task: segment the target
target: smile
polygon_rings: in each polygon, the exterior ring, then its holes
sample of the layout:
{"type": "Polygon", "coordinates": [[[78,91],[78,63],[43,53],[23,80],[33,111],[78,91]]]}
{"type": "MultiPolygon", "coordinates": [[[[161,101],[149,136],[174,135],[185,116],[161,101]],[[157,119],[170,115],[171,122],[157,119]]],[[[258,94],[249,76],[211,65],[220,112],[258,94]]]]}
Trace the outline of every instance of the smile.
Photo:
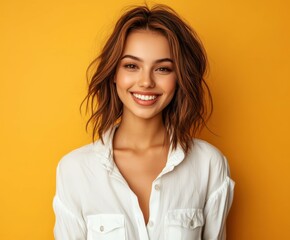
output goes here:
{"type": "Polygon", "coordinates": [[[138,99],[145,101],[149,101],[153,100],[157,98],[157,95],[143,95],[135,93],[133,93],[133,96],[138,99]]]}
{"type": "Polygon", "coordinates": [[[155,105],[159,98],[162,94],[149,93],[135,92],[131,92],[133,99],[137,104],[141,106],[148,107],[155,105]]]}

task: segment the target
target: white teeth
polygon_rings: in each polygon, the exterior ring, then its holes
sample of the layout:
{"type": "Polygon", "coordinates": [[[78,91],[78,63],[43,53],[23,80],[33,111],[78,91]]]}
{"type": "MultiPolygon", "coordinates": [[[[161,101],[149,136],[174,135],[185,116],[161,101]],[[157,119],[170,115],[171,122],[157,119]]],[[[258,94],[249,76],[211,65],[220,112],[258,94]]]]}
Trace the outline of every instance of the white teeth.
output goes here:
{"type": "Polygon", "coordinates": [[[157,96],[155,95],[144,95],[133,93],[134,97],[138,98],[139,99],[144,101],[153,100],[157,98],[157,96]]]}

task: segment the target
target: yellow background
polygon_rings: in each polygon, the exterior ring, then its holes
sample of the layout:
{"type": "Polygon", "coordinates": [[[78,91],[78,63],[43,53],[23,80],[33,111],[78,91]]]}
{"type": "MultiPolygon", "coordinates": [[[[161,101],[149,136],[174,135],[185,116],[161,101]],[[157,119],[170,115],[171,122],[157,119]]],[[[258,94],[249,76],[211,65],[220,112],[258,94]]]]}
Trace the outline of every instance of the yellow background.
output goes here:
{"type": "MultiPolygon", "coordinates": [[[[52,231],[54,223],[52,200],[55,189],[55,169],[59,160],[65,153],[90,141],[90,135],[84,131],[86,117],[80,115],[78,107],[84,96],[86,87],[85,72],[87,66],[96,54],[100,44],[104,42],[124,6],[143,1],[52,0],[48,1],[26,0],[1,0],[0,5],[0,115],[1,148],[0,153],[1,166],[0,171],[0,239],[7,240],[25,239],[34,240],[46,240],[53,239],[52,231]]],[[[290,239],[290,182],[289,145],[290,65],[290,27],[289,1],[245,0],[230,1],[224,0],[171,0],[158,2],[166,3],[176,9],[198,32],[207,50],[210,63],[210,72],[207,78],[214,98],[215,110],[209,126],[218,136],[213,135],[206,131],[201,136],[221,149],[228,158],[231,167],[232,177],[236,182],[236,187],[234,203],[228,219],[228,240],[257,240],[290,239]]]]}

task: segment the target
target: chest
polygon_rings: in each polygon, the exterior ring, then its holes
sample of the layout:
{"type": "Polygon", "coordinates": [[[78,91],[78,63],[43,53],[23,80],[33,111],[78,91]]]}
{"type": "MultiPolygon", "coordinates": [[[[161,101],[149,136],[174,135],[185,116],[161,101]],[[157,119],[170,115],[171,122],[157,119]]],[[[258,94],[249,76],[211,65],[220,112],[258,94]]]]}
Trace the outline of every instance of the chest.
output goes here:
{"type": "Polygon", "coordinates": [[[145,222],[147,222],[149,217],[149,205],[150,195],[152,188],[152,183],[158,176],[166,165],[167,157],[167,152],[158,150],[138,153],[130,151],[118,151],[118,150],[114,152],[114,160],[120,172],[126,181],[132,191],[134,192],[138,199],[139,205],[143,214],[145,222]]]}
{"type": "MultiPolygon", "coordinates": [[[[167,160],[167,156],[154,154],[154,157],[144,154],[142,156],[115,151],[114,161],[117,166],[119,171],[124,179],[120,179],[120,175],[116,169],[101,181],[94,181],[100,183],[96,188],[99,194],[95,197],[89,197],[94,201],[93,205],[97,210],[93,213],[102,213],[100,216],[96,215],[96,230],[102,226],[106,229],[110,227],[113,223],[125,224],[128,237],[128,239],[167,239],[200,239],[201,228],[198,225],[194,231],[192,229],[192,219],[202,226],[202,209],[204,205],[203,198],[201,194],[202,189],[206,189],[204,185],[201,189],[199,180],[196,182],[200,168],[194,168],[186,161],[172,169],[170,163],[170,157],[168,161],[169,164],[165,167],[167,160]],[[108,219],[108,226],[102,222],[105,214],[108,219]],[[131,197],[130,188],[139,200],[131,197]],[[105,190],[100,195],[100,187],[104,187],[105,190]],[[123,184],[125,179],[129,187],[123,184]],[[156,177],[162,172],[161,177],[156,177]],[[181,233],[183,238],[178,237],[181,233]],[[119,217],[123,220],[117,221],[119,217]],[[136,232],[140,233],[137,237],[136,232]]],[[[118,235],[114,235],[114,239],[123,239],[118,235]]],[[[123,228],[112,226],[117,231],[123,228]]],[[[113,231],[109,231],[108,234],[113,234],[113,231]]]]}

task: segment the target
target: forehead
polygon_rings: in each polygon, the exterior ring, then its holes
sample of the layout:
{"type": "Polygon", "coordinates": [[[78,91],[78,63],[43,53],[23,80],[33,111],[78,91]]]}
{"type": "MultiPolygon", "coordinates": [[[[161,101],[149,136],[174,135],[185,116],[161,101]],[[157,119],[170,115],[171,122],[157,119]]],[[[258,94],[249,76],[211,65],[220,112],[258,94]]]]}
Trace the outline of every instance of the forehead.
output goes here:
{"type": "Polygon", "coordinates": [[[125,44],[123,55],[127,55],[127,54],[136,56],[142,58],[146,59],[167,58],[171,58],[171,53],[169,44],[167,38],[161,33],[156,31],[148,30],[135,30],[128,34],[125,44]]]}

